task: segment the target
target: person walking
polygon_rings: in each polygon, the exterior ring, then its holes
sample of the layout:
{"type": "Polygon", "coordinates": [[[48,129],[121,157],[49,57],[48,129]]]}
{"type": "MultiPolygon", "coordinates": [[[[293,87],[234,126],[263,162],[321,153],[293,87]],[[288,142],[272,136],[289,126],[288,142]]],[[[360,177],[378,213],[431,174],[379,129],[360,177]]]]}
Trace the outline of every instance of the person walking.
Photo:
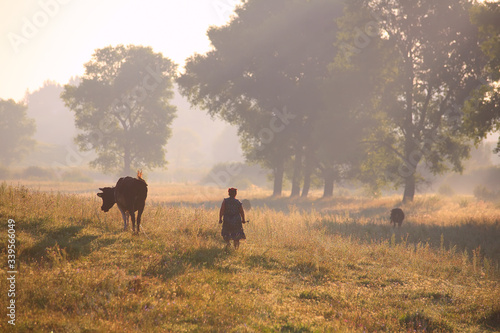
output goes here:
{"type": "Polygon", "coordinates": [[[245,223],[245,214],[241,202],[235,198],[237,194],[237,188],[229,188],[228,190],[229,198],[224,199],[221,205],[219,217],[219,224],[222,224],[222,229],[221,234],[226,244],[226,249],[230,248],[230,241],[233,240],[235,249],[239,248],[240,239],[246,239],[242,224],[245,223]]]}

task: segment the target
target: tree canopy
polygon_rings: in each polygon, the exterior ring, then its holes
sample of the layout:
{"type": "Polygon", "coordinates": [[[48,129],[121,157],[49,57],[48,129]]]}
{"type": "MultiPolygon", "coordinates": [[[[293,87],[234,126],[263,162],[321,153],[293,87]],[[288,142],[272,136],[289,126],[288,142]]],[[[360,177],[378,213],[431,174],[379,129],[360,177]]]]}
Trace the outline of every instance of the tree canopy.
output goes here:
{"type": "Polygon", "coordinates": [[[165,146],[171,134],[170,125],[175,115],[176,108],[168,103],[173,96],[173,80],[177,66],[170,60],[159,53],[155,53],[150,47],[119,45],[115,47],[110,46],[96,51],[89,62],[85,64],[85,72],[78,86],[66,85],[61,96],[69,108],[75,112],[75,125],[82,132],[74,139],[82,151],[94,150],[97,154],[97,158],[91,162],[91,166],[98,167],[107,172],[130,174],[132,168],[149,168],[162,167],[166,164],[165,157],[165,146]]]}
{"type": "Polygon", "coordinates": [[[482,93],[478,86],[498,80],[498,34],[493,5],[483,5],[484,14],[476,2],[468,0],[419,1],[397,0],[359,0],[347,2],[320,0],[280,0],[274,1],[251,0],[242,2],[227,26],[209,28],[208,35],[213,47],[207,54],[195,54],[187,61],[185,73],[177,79],[182,92],[193,104],[237,126],[247,160],[259,163],[274,171],[274,195],[280,195],[284,176],[288,175],[292,184],[291,196],[308,193],[312,177],[319,176],[324,180],[324,196],[332,195],[333,183],[344,178],[357,178],[377,191],[386,184],[404,187],[403,201],[413,201],[418,181],[423,179],[422,169],[437,174],[449,171],[462,172],[464,159],[469,156],[470,136],[482,137],[497,126],[497,114],[498,98],[491,90],[482,93]],[[468,105],[475,111],[469,113],[472,131],[464,131],[463,109],[468,105]]]}
{"type": "MultiPolygon", "coordinates": [[[[485,75],[480,85],[468,101],[465,108],[465,124],[464,128],[466,133],[474,138],[476,143],[484,139],[491,132],[500,133],[500,87],[498,83],[500,79],[500,3],[485,3],[474,7],[471,13],[471,19],[474,24],[478,26],[479,32],[480,46],[484,53],[489,58],[484,71],[485,75]]],[[[500,154],[500,139],[499,137],[495,152],[500,154]]]]}
{"type": "Polygon", "coordinates": [[[182,93],[194,104],[203,108],[208,112],[238,126],[247,160],[261,163],[274,171],[274,195],[281,195],[284,172],[287,164],[292,164],[292,196],[299,195],[301,174],[306,156],[313,156],[306,151],[312,150],[309,140],[316,122],[316,115],[323,107],[323,94],[319,88],[323,79],[328,75],[327,67],[335,52],[335,18],[343,14],[340,3],[322,0],[308,1],[270,1],[257,0],[246,2],[237,9],[235,18],[226,26],[210,28],[208,34],[214,49],[204,55],[196,55],[188,60],[185,72],[178,80],[182,93]]]}
{"type": "MultiPolygon", "coordinates": [[[[371,88],[372,104],[368,109],[374,112],[381,112],[381,122],[367,143],[388,159],[385,175],[386,180],[405,185],[403,201],[413,201],[416,183],[419,177],[418,168],[423,162],[432,173],[440,173],[447,170],[463,171],[462,160],[468,157],[470,149],[466,138],[460,132],[462,107],[479,83],[486,60],[479,46],[477,28],[470,21],[469,13],[473,5],[470,1],[448,0],[444,1],[364,0],[350,3],[347,7],[347,14],[343,21],[344,40],[353,39],[352,32],[370,16],[376,19],[379,32],[365,50],[347,53],[354,69],[373,63],[366,75],[378,78],[378,83],[371,88]]],[[[379,158],[377,154],[372,154],[371,158],[379,158]]]]}

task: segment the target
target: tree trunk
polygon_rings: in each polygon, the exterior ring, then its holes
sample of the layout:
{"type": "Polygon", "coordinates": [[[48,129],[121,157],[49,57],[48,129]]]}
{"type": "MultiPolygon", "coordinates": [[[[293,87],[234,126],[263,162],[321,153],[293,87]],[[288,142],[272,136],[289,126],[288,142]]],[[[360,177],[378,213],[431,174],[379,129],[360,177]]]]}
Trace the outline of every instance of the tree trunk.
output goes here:
{"type": "Polygon", "coordinates": [[[405,185],[403,199],[403,203],[412,202],[414,198],[415,192],[415,175],[413,172],[413,174],[405,178],[405,185]]]}
{"type": "Polygon", "coordinates": [[[415,175],[417,166],[421,157],[417,155],[419,151],[417,148],[416,139],[414,134],[415,128],[413,121],[413,106],[414,98],[413,94],[414,86],[414,82],[413,61],[410,54],[405,58],[405,70],[407,75],[406,90],[405,94],[406,102],[406,112],[404,124],[405,136],[405,149],[404,153],[406,161],[405,160],[408,174],[403,176],[405,181],[405,186],[403,198],[403,203],[409,202],[413,201],[415,190],[415,175]]]}
{"type": "Polygon", "coordinates": [[[284,162],[279,162],[279,165],[274,168],[274,179],[273,192],[273,196],[278,197],[282,195],[283,180],[284,172],[284,162]]]}
{"type": "Polygon", "coordinates": [[[310,189],[311,183],[311,177],[313,169],[313,165],[310,156],[308,159],[306,154],[305,168],[304,171],[304,182],[301,197],[307,197],[310,189]]]}
{"type": "Polygon", "coordinates": [[[301,197],[307,198],[310,188],[311,182],[311,175],[312,171],[307,169],[306,168],[304,178],[304,182],[301,197]]]}
{"type": "Polygon", "coordinates": [[[328,197],[332,197],[333,195],[334,186],[335,178],[333,170],[329,170],[324,172],[324,191],[323,196],[324,198],[328,197]]]}
{"type": "Polygon", "coordinates": [[[406,140],[405,145],[405,168],[402,175],[405,185],[403,199],[402,203],[412,202],[414,198],[416,187],[416,178],[417,167],[422,158],[422,153],[418,146],[418,142],[414,138],[412,134],[413,133],[413,129],[410,130],[407,126],[407,133],[405,139],[406,140]]]}
{"type": "Polygon", "coordinates": [[[296,197],[300,195],[300,182],[301,178],[302,160],[302,155],[300,151],[295,155],[295,157],[294,166],[292,180],[292,188],[290,197],[296,197]]]}

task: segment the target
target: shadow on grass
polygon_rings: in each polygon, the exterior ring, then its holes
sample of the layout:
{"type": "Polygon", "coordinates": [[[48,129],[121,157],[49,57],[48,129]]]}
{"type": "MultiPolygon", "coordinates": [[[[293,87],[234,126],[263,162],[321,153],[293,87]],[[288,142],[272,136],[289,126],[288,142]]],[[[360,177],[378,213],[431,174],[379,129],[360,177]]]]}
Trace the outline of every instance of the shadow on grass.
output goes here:
{"type": "Polygon", "coordinates": [[[251,255],[246,259],[246,264],[251,267],[258,267],[269,270],[275,269],[279,269],[281,264],[277,261],[271,258],[269,258],[264,255],[251,255]]]}
{"type": "Polygon", "coordinates": [[[26,248],[22,251],[21,260],[27,262],[34,261],[38,261],[46,254],[46,250],[57,245],[59,248],[64,249],[67,255],[67,259],[74,260],[87,255],[99,248],[111,245],[116,241],[113,239],[108,239],[98,240],[92,248],[90,244],[100,237],[99,236],[93,235],[84,235],[78,236],[79,232],[85,227],[80,225],[66,226],[58,228],[52,230],[48,230],[42,227],[25,231],[31,232],[34,236],[39,238],[41,233],[44,237],[29,248],[26,248]],[[33,233],[35,232],[39,233],[36,235],[33,233]]]}
{"type": "Polygon", "coordinates": [[[490,311],[484,319],[483,322],[486,328],[500,330],[500,305],[490,311]]]}
{"type": "Polygon", "coordinates": [[[216,247],[212,247],[208,248],[203,248],[191,249],[181,253],[176,252],[167,254],[160,259],[150,264],[146,270],[144,275],[155,276],[165,280],[170,279],[185,272],[186,268],[191,267],[215,269],[217,268],[217,262],[221,259],[226,258],[229,254],[223,249],[216,247]]]}
{"type": "Polygon", "coordinates": [[[341,223],[325,219],[316,223],[315,227],[324,231],[328,234],[334,234],[352,238],[364,242],[391,242],[393,235],[396,243],[406,242],[408,244],[427,244],[434,248],[441,248],[450,249],[455,247],[457,251],[462,251],[466,250],[470,253],[474,250],[480,247],[482,255],[500,262],[500,244],[498,241],[500,238],[500,221],[493,223],[481,223],[479,221],[450,226],[424,225],[420,224],[404,223],[402,227],[393,227],[389,225],[371,224],[361,224],[356,221],[341,223]]]}

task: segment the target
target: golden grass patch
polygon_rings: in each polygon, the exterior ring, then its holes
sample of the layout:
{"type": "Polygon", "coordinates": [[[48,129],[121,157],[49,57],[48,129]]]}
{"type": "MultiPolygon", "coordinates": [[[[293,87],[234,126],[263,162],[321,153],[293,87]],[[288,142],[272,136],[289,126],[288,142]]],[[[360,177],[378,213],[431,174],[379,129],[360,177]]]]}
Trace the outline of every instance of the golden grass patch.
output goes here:
{"type": "MultiPolygon", "coordinates": [[[[450,332],[459,331],[495,332],[499,330],[500,271],[499,266],[500,212],[494,203],[479,202],[470,197],[418,196],[414,202],[403,207],[407,216],[401,228],[392,228],[388,220],[389,210],[399,203],[396,197],[373,199],[357,197],[336,197],[326,200],[315,198],[306,200],[272,199],[259,190],[254,193],[241,191],[241,197],[251,198],[253,208],[246,213],[251,222],[244,226],[247,238],[238,251],[225,251],[218,222],[218,207],[226,191],[179,185],[149,185],[150,192],[143,218],[143,231],[140,235],[124,232],[119,211],[114,207],[108,214],[100,211],[101,202],[89,188],[87,194],[74,194],[76,186],[65,185],[56,189],[3,184],[0,188],[0,214],[5,223],[10,217],[16,221],[19,274],[16,328],[22,331],[140,331],[308,332],[407,331],[418,330],[450,332]],[[196,193],[212,193],[208,196],[196,198],[196,193]]],[[[3,230],[1,260],[6,263],[7,236],[3,230]]],[[[7,280],[1,278],[0,290],[7,291],[7,280]]],[[[5,318],[0,323],[2,332],[9,327],[5,318]]],[[[1,306],[6,308],[6,297],[2,297],[1,306]]]]}

